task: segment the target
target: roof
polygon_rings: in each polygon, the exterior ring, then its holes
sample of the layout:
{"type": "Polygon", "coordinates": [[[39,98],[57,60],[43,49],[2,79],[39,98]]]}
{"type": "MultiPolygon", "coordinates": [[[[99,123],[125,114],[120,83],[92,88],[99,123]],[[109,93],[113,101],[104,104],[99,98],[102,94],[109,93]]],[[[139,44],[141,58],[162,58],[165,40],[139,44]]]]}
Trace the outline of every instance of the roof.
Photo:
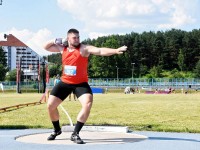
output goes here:
{"type": "Polygon", "coordinates": [[[29,47],[21,41],[11,34],[7,35],[5,33],[4,38],[8,39],[5,41],[0,41],[0,46],[7,46],[22,47],[29,47]]]}

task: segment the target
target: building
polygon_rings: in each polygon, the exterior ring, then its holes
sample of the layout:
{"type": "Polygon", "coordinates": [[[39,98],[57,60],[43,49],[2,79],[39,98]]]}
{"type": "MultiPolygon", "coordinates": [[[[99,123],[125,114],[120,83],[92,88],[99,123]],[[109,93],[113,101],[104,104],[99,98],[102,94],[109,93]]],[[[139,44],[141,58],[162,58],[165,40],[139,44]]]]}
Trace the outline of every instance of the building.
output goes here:
{"type": "Polygon", "coordinates": [[[8,35],[4,34],[4,37],[5,41],[0,41],[0,47],[2,47],[6,55],[7,61],[7,65],[10,71],[11,70],[16,69],[19,63],[20,61],[21,63],[21,69],[24,73],[24,79],[33,79],[33,80],[37,79],[38,75],[38,68],[41,57],[34,51],[21,41],[11,34],[8,35]]]}

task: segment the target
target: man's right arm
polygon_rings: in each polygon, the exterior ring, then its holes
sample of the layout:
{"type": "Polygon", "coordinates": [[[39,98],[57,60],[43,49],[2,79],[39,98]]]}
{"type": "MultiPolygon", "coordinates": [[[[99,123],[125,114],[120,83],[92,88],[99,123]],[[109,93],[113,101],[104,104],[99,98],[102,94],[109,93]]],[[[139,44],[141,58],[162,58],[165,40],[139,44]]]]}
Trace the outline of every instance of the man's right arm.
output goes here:
{"type": "Polygon", "coordinates": [[[62,51],[64,47],[61,45],[55,44],[55,40],[52,40],[48,42],[44,45],[44,49],[50,52],[61,52],[62,51]]]}

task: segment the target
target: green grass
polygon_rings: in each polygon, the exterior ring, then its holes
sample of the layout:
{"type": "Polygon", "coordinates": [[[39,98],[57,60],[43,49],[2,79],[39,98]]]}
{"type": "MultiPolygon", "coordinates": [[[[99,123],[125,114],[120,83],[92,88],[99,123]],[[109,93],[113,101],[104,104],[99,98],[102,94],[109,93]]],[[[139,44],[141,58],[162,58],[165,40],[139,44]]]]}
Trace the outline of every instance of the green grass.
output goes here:
{"type": "MultiPolygon", "coordinates": [[[[180,94],[160,95],[132,94],[128,95],[116,93],[117,94],[100,94],[94,95],[94,101],[90,116],[86,124],[89,125],[114,125],[129,126],[130,129],[135,130],[162,131],[169,132],[185,132],[200,133],[200,100],[199,98],[200,94],[180,94]]],[[[43,105],[30,106],[6,112],[0,113],[0,128],[52,128],[52,126],[47,113],[46,104],[41,104],[43,105]]],[[[37,101],[41,98],[41,94],[14,94],[8,93],[4,94],[0,93],[0,107],[4,107],[9,106],[16,104],[32,102],[37,101]]],[[[78,101],[71,101],[65,100],[63,105],[66,109],[70,115],[74,123],[76,122],[76,117],[81,107],[78,101]]],[[[59,107],[59,111],[61,116],[60,120],[61,124],[70,124],[66,116],[59,107]]]]}

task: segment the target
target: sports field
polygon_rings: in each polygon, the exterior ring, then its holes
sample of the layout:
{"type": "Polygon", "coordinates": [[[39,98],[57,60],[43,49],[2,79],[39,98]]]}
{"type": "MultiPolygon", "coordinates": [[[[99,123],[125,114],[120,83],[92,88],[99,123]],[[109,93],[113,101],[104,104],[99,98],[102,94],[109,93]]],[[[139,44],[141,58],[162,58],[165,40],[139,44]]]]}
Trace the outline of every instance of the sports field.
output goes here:
{"type": "MultiPolygon", "coordinates": [[[[94,101],[90,116],[86,124],[89,125],[115,125],[128,126],[133,130],[163,131],[168,132],[196,132],[200,133],[200,94],[160,94],[156,95],[154,94],[150,95],[144,94],[132,94],[128,95],[116,93],[114,94],[109,94],[98,94],[94,95],[94,101]]],[[[40,104],[42,105],[31,106],[0,113],[0,128],[52,128],[52,126],[47,113],[46,104],[40,104]]],[[[0,108],[13,105],[19,104],[39,101],[42,95],[43,94],[27,94],[5,93],[4,94],[0,93],[0,108]]],[[[70,115],[74,123],[76,122],[76,117],[81,107],[78,101],[69,101],[67,98],[63,104],[63,105],[70,115]]],[[[70,124],[66,116],[59,107],[61,118],[60,120],[61,124],[70,124]]]]}

